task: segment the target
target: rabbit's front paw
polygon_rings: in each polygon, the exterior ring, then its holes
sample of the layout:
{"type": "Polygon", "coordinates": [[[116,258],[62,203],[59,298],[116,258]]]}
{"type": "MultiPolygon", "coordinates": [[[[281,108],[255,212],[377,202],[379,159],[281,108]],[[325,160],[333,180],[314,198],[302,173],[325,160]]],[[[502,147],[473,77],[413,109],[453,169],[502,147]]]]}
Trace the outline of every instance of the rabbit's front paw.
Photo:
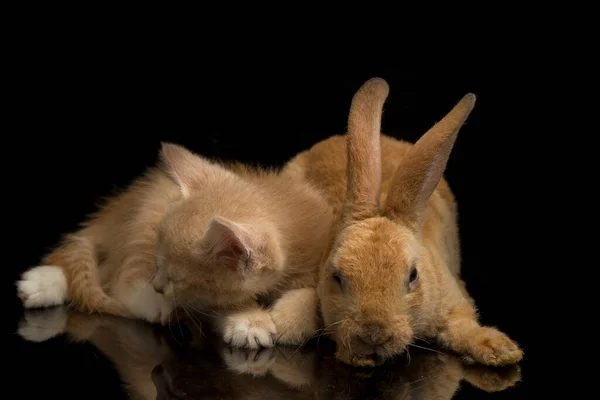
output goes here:
{"type": "Polygon", "coordinates": [[[236,373],[249,374],[257,377],[266,375],[270,367],[274,364],[276,354],[273,347],[269,348],[253,349],[255,350],[230,347],[224,347],[222,355],[224,360],[228,368],[236,373]]]}
{"type": "Polygon", "coordinates": [[[513,364],[519,362],[523,356],[522,350],[505,334],[493,328],[485,327],[481,327],[470,334],[469,342],[469,352],[474,361],[490,366],[501,366],[513,364]]]}
{"type": "Polygon", "coordinates": [[[223,322],[223,340],[235,347],[247,347],[251,349],[256,349],[262,347],[273,347],[276,336],[276,328],[269,313],[267,311],[259,309],[260,310],[252,310],[233,314],[226,316],[223,322]]]}

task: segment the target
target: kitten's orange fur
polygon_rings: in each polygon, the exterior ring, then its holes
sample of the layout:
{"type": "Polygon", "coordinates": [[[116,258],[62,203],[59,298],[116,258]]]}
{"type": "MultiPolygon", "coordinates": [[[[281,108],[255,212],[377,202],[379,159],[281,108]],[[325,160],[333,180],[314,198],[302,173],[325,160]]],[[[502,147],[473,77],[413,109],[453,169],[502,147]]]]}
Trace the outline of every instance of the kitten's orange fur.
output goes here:
{"type": "Polygon", "coordinates": [[[19,295],[27,308],[57,305],[67,300],[79,310],[139,318],[152,322],[166,323],[175,309],[180,307],[185,311],[211,311],[226,340],[235,345],[270,346],[276,332],[269,313],[258,307],[255,297],[272,291],[314,287],[320,252],[306,251],[325,246],[331,221],[331,212],[323,198],[308,184],[291,180],[274,172],[257,170],[238,164],[224,166],[210,161],[174,144],[162,144],[161,165],[151,169],[122,193],[113,197],[76,232],[65,236],[64,242],[41,261],[45,265],[28,270],[17,284],[19,295]]]}
{"type": "MultiPolygon", "coordinates": [[[[387,83],[381,79],[372,79],[363,85],[352,100],[347,135],[330,137],[299,154],[286,165],[284,172],[294,178],[309,182],[322,191],[334,209],[337,224],[333,231],[329,248],[322,262],[317,292],[306,291],[304,300],[319,305],[326,330],[337,342],[339,359],[349,364],[371,366],[402,352],[417,337],[434,337],[448,347],[470,358],[487,365],[500,365],[518,362],[524,353],[517,345],[501,331],[478,324],[476,308],[460,278],[460,255],[456,205],[452,192],[442,175],[458,132],[474,106],[475,96],[469,93],[448,114],[413,145],[380,134],[382,108],[389,91],[387,83]],[[415,279],[409,283],[411,273],[415,279]]],[[[292,305],[283,313],[289,316],[283,324],[274,316],[276,325],[283,325],[289,330],[301,328],[292,305]]],[[[302,306],[295,312],[305,316],[307,311],[302,306]]]]}

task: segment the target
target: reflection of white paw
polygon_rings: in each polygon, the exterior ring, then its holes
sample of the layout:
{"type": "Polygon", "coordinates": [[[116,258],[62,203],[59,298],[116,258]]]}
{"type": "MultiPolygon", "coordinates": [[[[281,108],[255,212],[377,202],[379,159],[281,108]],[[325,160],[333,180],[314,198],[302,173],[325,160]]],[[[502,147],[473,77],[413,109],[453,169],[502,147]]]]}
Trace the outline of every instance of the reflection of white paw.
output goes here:
{"type": "Polygon", "coordinates": [[[222,352],[223,358],[228,368],[236,373],[245,374],[249,374],[257,377],[266,375],[276,358],[276,354],[273,347],[269,348],[254,349],[254,350],[231,347],[225,347],[222,352]]]}
{"type": "Polygon", "coordinates": [[[164,299],[163,295],[158,293],[149,285],[141,286],[134,295],[130,295],[129,299],[126,303],[129,310],[134,315],[151,323],[159,323],[163,325],[168,323],[172,308],[170,304],[164,299]]]}
{"type": "Polygon", "coordinates": [[[25,308],[33,308],[54,306],[63,304],[67,298],[67,281],[62,268],[55,266],[38,266],[27,271],[21,276],[21,280],[16,283],[18,296],[23,302],[25,308]]]}
{"type": "Polygon", "coordinates": [[[273,347],[276,336],[276,328],[269,313],[264,310],[251,310],[230,315],[225,318],[223,329],[223,341],[237,347],[246,347],[252,349],[256,349],[262,347],[273,347]]]}
{"type": "Polygon", "coordinates": [[[68,316],[66,307],[57,307],[44,310],[26,311],[23,319],[19,324],[18,334],[26,340],[34,342],[41,342],[61,334],[65,331],[68,316]]]}

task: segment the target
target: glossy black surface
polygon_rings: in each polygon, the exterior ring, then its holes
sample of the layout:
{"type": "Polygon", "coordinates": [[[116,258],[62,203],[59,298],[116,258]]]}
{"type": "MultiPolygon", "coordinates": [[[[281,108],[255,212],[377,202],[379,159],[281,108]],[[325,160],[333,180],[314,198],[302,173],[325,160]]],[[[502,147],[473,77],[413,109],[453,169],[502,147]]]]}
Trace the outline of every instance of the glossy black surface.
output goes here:
{"type": "Polygon", "coordinates": [[[253,351],[228,347],[208,330],[200,331],[196,322],[184,321],[171,327],[156,327],[142,322],[106,316],[83,314],[60,307],[41,311],[27,312],[19,325],[18,338],[12,343],[23,355],[14,372],[35,377],[35,383],[23,386],[20,395],[27,399],[44,394],[72,399],[91,398],[182,399],[354,399],[483,399],[518,398],[521,392],[520,367],[494,368],[463,364],[458,356],[450,354],[430,343],[419,343],[409,347],[409,353],[374,369],[353,368],[339,362],[333,356],[333,343],[323,338],[317,338],[301,347],[278,347],[253,351]]]}

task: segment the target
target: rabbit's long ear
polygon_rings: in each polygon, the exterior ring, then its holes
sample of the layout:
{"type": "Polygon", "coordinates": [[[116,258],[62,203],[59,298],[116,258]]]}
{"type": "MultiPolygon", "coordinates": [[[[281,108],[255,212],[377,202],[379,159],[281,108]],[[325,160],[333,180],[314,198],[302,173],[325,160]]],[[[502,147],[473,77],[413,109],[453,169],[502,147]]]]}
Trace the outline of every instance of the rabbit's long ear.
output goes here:
{"type": "Polygon", "coordinates": [[[420,229],[424,220],[426,208],[429,198],[441,180],[450,154],[455,142],[458,132],[470,114],[475,104],[476,96],[468,92],[443,119],[438,122],[418,140],[406,155],[398,166],[392,179],[383,214],[393,219],[400,220],[414,229],[420,229]]]}
{"type": "Polygon", "coordinates": [[[347,196],[343,214],[344,220],[348,221],[359,220],[376,215],[379,211],[379,203],[381,183],[381,159],[380,134],[382,111],[383,105],[389,93],[389,87],[385,80],[378,78],[372,78],[363,84],[354,96],[352,101],[348,120],[347,147],[348,158],[347,165],[347,196]]]}

